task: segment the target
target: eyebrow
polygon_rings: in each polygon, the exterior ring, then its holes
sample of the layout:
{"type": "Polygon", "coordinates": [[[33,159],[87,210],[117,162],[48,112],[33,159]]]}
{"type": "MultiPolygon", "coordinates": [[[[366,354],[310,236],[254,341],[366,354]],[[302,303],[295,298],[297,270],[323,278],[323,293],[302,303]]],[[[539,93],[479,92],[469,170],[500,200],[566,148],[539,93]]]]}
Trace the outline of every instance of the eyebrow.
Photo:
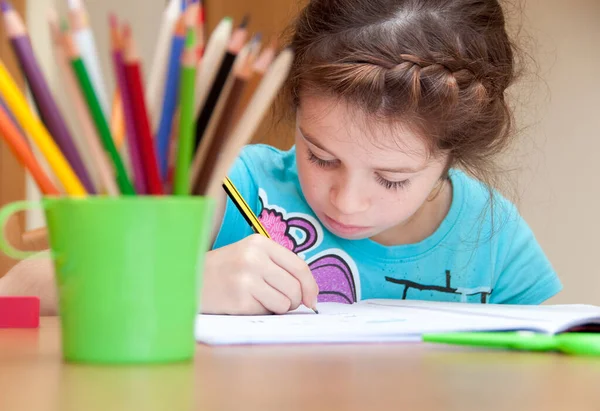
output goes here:
{"type": "Polygon", "coordinates": [[[315,138],[306,133],[300,126],[299,130],[302,135],[304,139],[316,147],[328,153],[329,154],[334,155],[331,152],[317,142],[315,138]]]}
{"type": "MultiPolygon", "coordinates": [[[[425,167],[418,169],[411,168],[407,167],[400,167],[396,168],[377,168],[376,170],[379,172],[383,172],[403,174],[413,174],[423,170],[425,167]]],[[[306,133],[301,127],[298,127],[301,134],[306,141],[318,148],[328,153],[328,154],[335,155],[318,143],[315,138],[306,133]]]]}

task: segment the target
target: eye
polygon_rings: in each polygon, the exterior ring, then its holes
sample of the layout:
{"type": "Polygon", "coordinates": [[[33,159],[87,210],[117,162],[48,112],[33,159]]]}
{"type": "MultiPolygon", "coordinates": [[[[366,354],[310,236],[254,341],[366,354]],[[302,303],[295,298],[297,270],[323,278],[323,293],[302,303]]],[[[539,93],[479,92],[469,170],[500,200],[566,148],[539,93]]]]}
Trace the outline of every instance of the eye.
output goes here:
{"type": "Polygon", "coordinates": [[[316,156],[311,150],[307,150],[308,156],[308,160],[313,163],[322,168],[330,168],[336,166],[338,162],[337,160],[324,160],[316,156]]]}
{"type": "Polygon", "coordinates": [[[396,190],[401,189],[407,187],[410,183],[411,182],[407,179],[408,180],[396,181],[390,181],[385,179],[378,174],[376,174],[376,178],[378,183],[385,188],[389,190],[396,190]]]}

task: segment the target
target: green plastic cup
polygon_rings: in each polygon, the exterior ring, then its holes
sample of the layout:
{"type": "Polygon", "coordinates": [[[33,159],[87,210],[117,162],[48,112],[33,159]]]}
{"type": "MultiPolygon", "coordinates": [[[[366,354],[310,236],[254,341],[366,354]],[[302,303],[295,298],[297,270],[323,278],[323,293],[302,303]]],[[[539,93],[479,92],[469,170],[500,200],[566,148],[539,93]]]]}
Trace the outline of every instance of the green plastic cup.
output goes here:
{"type": "MultiPolygon", "coordinates": [[[[52,256],[55,268],[62,332],[63,359],[70,362],[101,363],[162,363],[187,361],[193,359],[195,347],[194,323],[198,308],[204,258],[211,226],[214,204],[211,199],[202,197],[131,197],[46,198],[40,203],[45,213],[52,256]]],[[[0,212],[0,227],[4,227],[7,219],[15,212],[41,206],[36,202],[17,202],[5,206],[0,212]]],[[[0,235],[0,249],[13,258],[30,258],[33,254],[15,249],[0,235]]]]}

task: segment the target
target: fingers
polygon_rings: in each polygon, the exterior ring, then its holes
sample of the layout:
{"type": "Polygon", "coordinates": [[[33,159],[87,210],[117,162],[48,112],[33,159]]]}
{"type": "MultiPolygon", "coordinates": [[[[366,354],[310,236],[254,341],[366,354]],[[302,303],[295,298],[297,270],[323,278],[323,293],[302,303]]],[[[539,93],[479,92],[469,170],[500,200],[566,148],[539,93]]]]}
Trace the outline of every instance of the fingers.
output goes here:
{"type": "Polygon", "coordinates": [[[291,304],[290,299],[267,283],[263,281],[262,283],[257,284],[257,286],[252,289],[251,294],[257,302],[269,312],[277,314],[285,314],[290,310],[291,304]]]}
{"type": "Polygon", "coordinates": [[[273,262],[295,278],[300,283],[302,295],[302,303],[309,308],[315,309],[319,290],[316,282],[306,262],[291,251],[269,239],[264,239],[272,244],[265,248],[268,252],[270,257],[273,262]]]}
{"type": "Polygon", "coordinates": [[[289,310],[293,310],[299,307],[302,302],[302,290],[300,282],[294,277],[277,265],[274,264],[265,271],[263,275],[264,280],[267,284],[281,293],[289,300],[289,310]]]}

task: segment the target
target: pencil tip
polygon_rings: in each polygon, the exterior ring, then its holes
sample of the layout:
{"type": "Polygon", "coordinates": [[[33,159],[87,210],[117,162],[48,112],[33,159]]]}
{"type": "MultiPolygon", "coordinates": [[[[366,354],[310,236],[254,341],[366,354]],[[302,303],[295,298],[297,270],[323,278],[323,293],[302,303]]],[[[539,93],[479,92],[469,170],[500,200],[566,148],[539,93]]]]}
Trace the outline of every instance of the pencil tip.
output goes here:
{"type": "Polygon", "coordinates": [[[246,28],[248,26],[250,18],[249,14],[246,14],[243,18],[239,26],[240,29],[246,28]]]}
{"type": "Polygon", "coordinates": [[[2,9],[2,12],[6,12],[12,10],[12,6],[10,2],[6,0],[2,0],[0,4],[0,8],[2,9]]]}
{"type": "Polygon", "coordinates": [[[231,22],[232,24],[233,19],[229,16],[225,16],[222,20],[222,22],[230,24],[231,22]]]}

